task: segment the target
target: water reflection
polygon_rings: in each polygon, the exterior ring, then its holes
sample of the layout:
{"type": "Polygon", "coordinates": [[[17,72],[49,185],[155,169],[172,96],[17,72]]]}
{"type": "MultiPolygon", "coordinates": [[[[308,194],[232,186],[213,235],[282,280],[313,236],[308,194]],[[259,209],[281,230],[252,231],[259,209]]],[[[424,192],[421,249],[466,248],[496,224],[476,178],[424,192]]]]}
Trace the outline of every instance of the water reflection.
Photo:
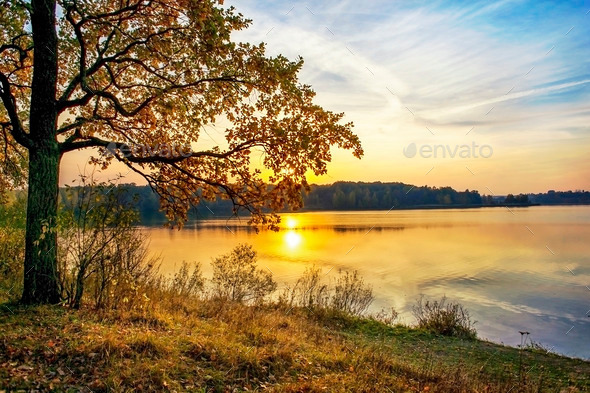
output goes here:
{"type": "Polygon", "coordinates": [[[309,265],[314,264],[331,273],[327,277],[332,279],[339,269],[356,269],[373,285],[376,298],[374,308],[393,306],[399,309],[407,322],[413,322],[410,306],[421,293],[434,297],[446,295],[465,304],[479,322],[477,326],[480,336],[512,345],[519,344],[518,330],[529,330],[533,339],[560,352],[590,358],[590,319],[586,315],[590,308],[590,297],[586,285],[590,285],[590,247],[587,241],[590,236],[590,207],[534,207],[509,211],[501,208],[454,210],[425,210],[381,212],[315,213],[288,214],[283,217],[283,230],[279,232],[261,231],[258,235],[242,221],[211,220],[199,222],[195,227],[174,231],[158,228],[149,228],[152,250],[163,255],[163,270],[174,271],[183,260],[203,262],[205,275],[210,274],[208,262],[213,257],[229,251],[239,243],[251,243],[259,253],[260,262],[272,269],[278,284],[292,284],[309,265]]]}
{"type": "Polygon", "coordinates": [[[286,244],[288,248],[288,249],[292,250],[295,249],[301,244],[302,240],[302,234],[298,233],[293,230],[290,230],[285,233],[284,238],[286,244]]]}

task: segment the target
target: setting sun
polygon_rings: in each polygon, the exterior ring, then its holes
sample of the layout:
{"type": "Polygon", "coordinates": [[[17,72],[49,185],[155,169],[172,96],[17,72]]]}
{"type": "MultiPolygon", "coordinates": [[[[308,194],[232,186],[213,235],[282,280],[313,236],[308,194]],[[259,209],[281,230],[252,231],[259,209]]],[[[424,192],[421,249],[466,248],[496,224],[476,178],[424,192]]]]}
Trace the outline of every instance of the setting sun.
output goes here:
{"type": "Polygon", "coordinates": [[[286,228],[293,229],[297,227],[297,220],[294,218],[290,217],[286,219],[285,224],[286,228]]]}

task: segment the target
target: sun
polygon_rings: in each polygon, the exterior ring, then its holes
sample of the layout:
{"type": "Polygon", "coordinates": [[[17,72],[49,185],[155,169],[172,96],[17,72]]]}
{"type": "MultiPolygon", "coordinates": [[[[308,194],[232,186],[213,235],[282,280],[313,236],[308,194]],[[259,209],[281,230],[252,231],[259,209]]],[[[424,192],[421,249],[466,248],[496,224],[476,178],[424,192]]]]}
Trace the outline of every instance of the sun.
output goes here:
{"type": "Polygon", "coordinates": [[[293,229],[297,227],[297,220],[294,218],[290,217],[286,220],[285,224],[288,229],[293,229]]]}
{"type": "Polygon", "coordinates": [[[284,237],[284,240],[287,245],[290,249],[294,249],[298,247],[301,243],[302,241],[302,235],[292,230],[286,233],[284,237]]]}

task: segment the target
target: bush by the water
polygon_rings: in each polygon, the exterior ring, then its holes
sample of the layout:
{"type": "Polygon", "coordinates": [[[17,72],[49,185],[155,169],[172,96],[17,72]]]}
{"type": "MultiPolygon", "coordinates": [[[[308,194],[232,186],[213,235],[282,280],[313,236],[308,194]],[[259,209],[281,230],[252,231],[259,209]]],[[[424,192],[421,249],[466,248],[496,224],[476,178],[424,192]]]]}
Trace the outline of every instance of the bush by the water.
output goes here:
{"type": "Polygon", "coordinates": [[[96,183],[91,175],[80,175],[78,186],[68,187],[62,196],[57,228],[58,238],[58,273],[62,299],[67,304],[78,309],[85,301],[97,308],[127,308],[142,307],[147,302],[147,297],[142,287],[148,282],[156,277],[158,259],[149,256],[148,245],[149,238],[136,226],[138,217],[134,204],[134,196],[130,195],[123,189],[115,189],[108,183],[96,183]]]}
{"type": "Polygon", "coordinates": [[[352,272],[347,271],[340,274],[336,281],[333,295],[331,301],[331,306],[335,309],[353,315],[362,315],[368,308],[374,299],[372,287],[366,284],[356,270],[352,272]]]}
{"type": "Polygon", "coordinates": [[[276,290],[277,284],[273,279],[270,271],[257,268],[257,255],[251,245],[241,244],[236,247],[229,253],[216,258],[212,262],[213,272],[212,285],[213,283],[212,295],[217,298],[239,302],[259,302],[276,290]]]}
{"type": "Polygon", "coordinates": [[[321,272],[319,268],[314,266],[307,267],[302,275],[296,282],[292,288],[287,287],[279,298],[280,302],[286,303],[290,307],[324,308],[329,305],[329,289],[327,285],[322,283],[321,272]]]}
{"type": "Polygon", "coordinates": [[[310,309],[329,310],[356,316],[360,316],[364,314],[374,299],[372,287],[364,282],[364,280],[358,273],[358,271],[340,271],[337,277],[333,279],[333,284],[328,283],[323,280],[331,271],[322,275],[321,269],[315,266],[307,268],[292,288],[288,288],[279,296],[279,303],[287,304],[290,307],[304,307],[310,309]]]}
{"type": "Polygon", "coordinates": [[[472,339],[476,337],[476,330],[474,326],[475,322],[471,320],[469,313],[461,304],[450,301],[445,296],[440,300],[429,300],[421,296],[413,307],[413,313],[417,321],[417,327],[423,329],[442,335],[459,337],[472,339]]]}

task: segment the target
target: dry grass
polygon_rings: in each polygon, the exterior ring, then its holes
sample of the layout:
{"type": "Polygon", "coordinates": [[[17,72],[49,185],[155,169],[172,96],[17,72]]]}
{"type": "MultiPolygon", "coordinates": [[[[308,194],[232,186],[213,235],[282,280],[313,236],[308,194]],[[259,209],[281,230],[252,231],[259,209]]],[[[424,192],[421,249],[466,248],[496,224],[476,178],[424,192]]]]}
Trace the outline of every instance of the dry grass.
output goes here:
{"type": "Polygon", "coordinates": [[[0,312],[0,387],[6,389],[32,389],[61,391],[90,389],[94,392],[159,391],[224,392],[258,391],[281,392],[503,392],[536,392],[583,391],[589,388],[590,363],[531,351],[525,351],[520,383],[518,376],[518,350],[485,342],[433,335],[425,331],[400,326],[392,327],[374,320],[357,318],[325,309],[312,312],[304,308],[290,309],[278,306],[247,306],[230,302],[187,300],[180,309],[177,300],[171,309],[166,302],[156,304],[151,311],[138,312],[74,310],[48,306],[29,308],[5,304],[0,312]]]}

